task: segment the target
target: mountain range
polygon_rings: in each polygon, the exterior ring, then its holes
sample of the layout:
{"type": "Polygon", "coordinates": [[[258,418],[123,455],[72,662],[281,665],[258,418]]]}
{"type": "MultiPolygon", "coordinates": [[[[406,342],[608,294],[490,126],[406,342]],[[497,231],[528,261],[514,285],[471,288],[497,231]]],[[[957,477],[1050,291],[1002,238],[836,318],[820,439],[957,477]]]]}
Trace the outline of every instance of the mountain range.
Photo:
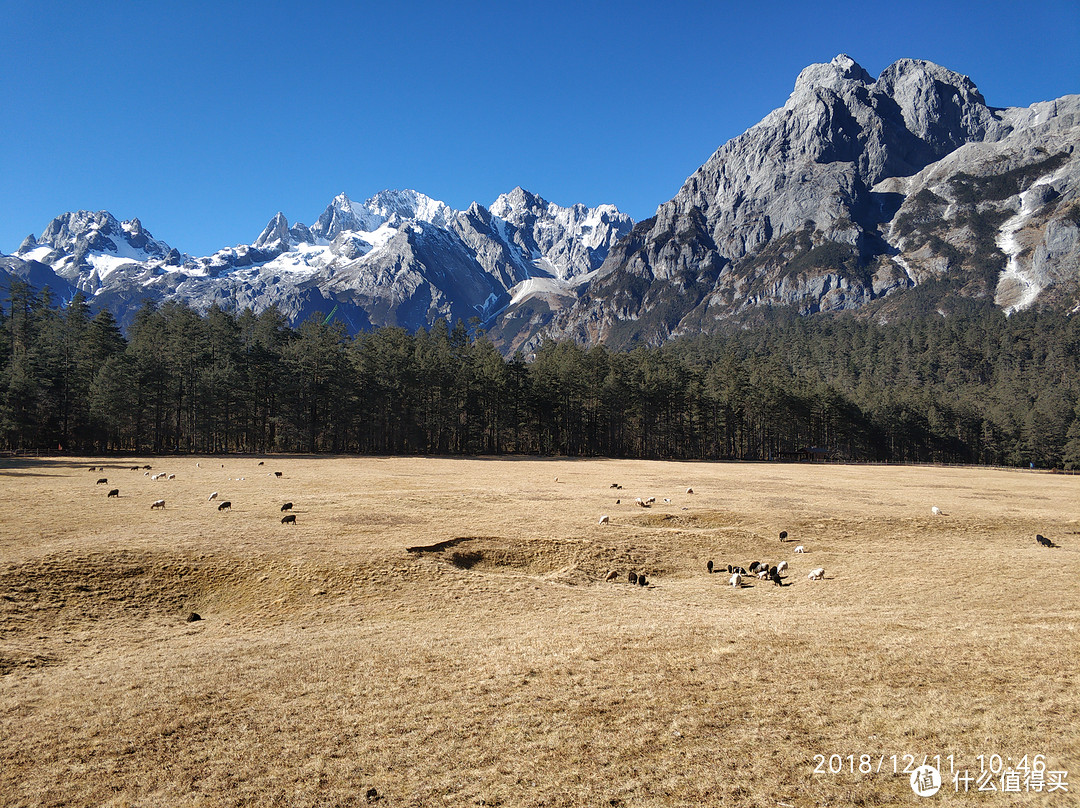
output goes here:
{"type": "Polygon", "coordinates": [[[215,303],[230,310],[279,308],[293,324],[319,312],[340,317],[352,332],[390,324],[414,330],[436,322],[479,319],[502,351],[531,350],[547,337],[623,347],[709,331],[752,318],[767,308],[789,306],[804,314],[845,310],[889,320],[916,306],[946,313],[970,300],[989,301],[1008,312],[1035,305],[1080,310],[1080,162],[1076,150],[1080,129],[1080,96],[1072,95],[1022,108],[991,108],[969,78],[929,62],[903,58],[873,78],[849,56],[803,69],[787,102],[715,152],[651,218],[635,223],[613,205],[561,207],[520,188],[460,212],[417,191],[382,191],[361,204],[340,193],[310,227],[277,214],[253,242],[194,258],[151,236],[137,218],[122,223],[106,211],[65,213],[0,260],[0,286],[14,274],[65,298],[81,290],[95,308],[107,307],[125,327],[145,300],[179,300],[203,312],[215,303]]]}

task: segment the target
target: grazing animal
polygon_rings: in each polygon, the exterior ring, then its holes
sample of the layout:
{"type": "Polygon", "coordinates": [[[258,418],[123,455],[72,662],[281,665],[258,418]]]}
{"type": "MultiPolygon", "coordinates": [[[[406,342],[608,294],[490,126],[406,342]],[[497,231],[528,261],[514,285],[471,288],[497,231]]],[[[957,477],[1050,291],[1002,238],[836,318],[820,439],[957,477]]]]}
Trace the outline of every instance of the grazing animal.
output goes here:
{"type": "Polygon", "coordinates": [[[1036,539],[1039,544],[1043,546],[1052,548],[1057,547],[1060,545],[1055,544],[1052,540],[1045,537],[1040,534],[1037,534],[1036,539]]]}
{"type": "Polygon", "coordinates": [[[167,480],[174,480],[175,478],[175,474],[168,474],[167,476],[167,480]]]}
{"type": "Polygon", "coordinates": [[[219,504],[218,509],[220,511],[228,509],[231,509],[231,501],[224,501],[219,504]]]}
{"type": "Polygon", "coordinates": [[[148,470],[152,468],[152,466],[150,465],[145,465],[141,468],[148,470]]]}
{"type": "Polygon", "coordinates": [[[644,508],[647,508],[652,507],[645,501],[644,501],[640,498],[636,498],[636,503],[640,506],[644,508]]]}
{"type": "Polygon", "coordinates": [[[281,510],[283,512],[291,510],[293,507],[293,502],[287,502],[282,505],[281,510]]]}
{"type": "Polygon", "coordinates": [[[941,510],[937,506],[933,506],[931,509],[932,514],[936,516],[942,514],[941,510]]]}
{"type": "Polygon", "coordinates": [[[616,502],[617,506],[619,504],[621,504],[621,499],[617,499],[616,502]]]}
{"type": "Polygon", "coordinates": [[[88,471],[93,472],[97,471],[97,468],[95,467],[89,467],[88,471]]]}
{"type": "Polygon", "coordinates": [[[738,573],[734,573],[729,580],[730,585],[734,588],[739,588],[742,584],[742,576],[738,573]]]}
{"type": "Polygon", "coordinates": [[[694,494],[694,490],[691,488],[687,488],[686,490],[686,494],[694,494]]]}
{"type": "Polygon", "coordinates": [[[149,477],[150,475],[150,474],[147,470],[145,473],[144,471],[144,476],[149,477]]]}
{"type": "Polygon", "coordinates": [[[646,576],[642,574],[638,576],[638,584],[643,587],[647,586],[648,582],[646,576]]]}
{"type": "Polygon", "coordinates": [[[756,573],[758,580],[766,580],[769,576],[769,570],[760,570],[756,573]]]}
{"type": "Polygon", "coordinates": [[[614,570],[608,572],[605,578],[606,581],[612,581],[616,580],[618,576],[618,572],[614,570]]]}
{"type": "Polygon", "coordinates": [[[707,570],[710,575],[713,571],[714,564],[712,560],[707,561],[707,570]]]}
{"type": "Polygon", "coordinates": [[[163,500],[158,500],[152,503],[150,507],[152,510],[157,508],[164,509],[165,507],[165,500],[161,499],[163,500]]]}
{"type": "Polygon", "coordinates": [[[786,540],[788,536],[788,532],[786,531],[781,531],[779,534],[779,540],[782,542],[786,540]]]}
{"type": "Polygon", "coordinates": [[[608,487],[612,489],[617,489],[621,487],[618,483],[613,483],[608,487]]]}
{"type": "Polygon", "coordinates": [[[788,570],[788,563],[786,560],[778,563],[776,566],[778,573],[782,573],[788,570]]]}
{"type": "Polygon", "coordinates": [[[637,584],[638,578],[637,574],[631,570],[628,574],[628,582],[632,585],[637,584]]]}
{"type": "Polygon", "coordinates": [[[107,498],[115,497],[119,498],[119,489],[112,489],[107,493],[107,498]]]}
{"type": "Polygon", "coordinates": [[[728,565],[727,571],[730,573],[735,573],[741,575],[747,575],[747,571],[741,567],[728,565]]]}
{"type": "Polygon", "coordinates": [[[824,568],[816,568],[808,574],[808,580],[823,580],[825,576],[825,572],[824,568]]]}
{"type": "Polygon", "coordinates": [[[107,478],[99,478],[96,484],[107,484],[108,482],[107,478]]]}
{"type": "Polygon", "coordinates": [[[287,514],[286,516],[282,517],[281,522],[283,524],[296,524],[296,514],[287,514]]]}
{"type": "Polygon", "coordinates": [[[769,571],[769,579],[774,583],[772,584],[782,586],[784,585],[780,576],[778,567],[771,567],[769,571]]]}
{"type": "Polygon", "coordinates": [[[805,553],[805,549],[804,546],[800,545],[795,548],[794,553],[799,554],[805,553]]]}
{"type": "Polygon", "coordinates": [[[134,466],[129,468],[129,470],[133,471],[137,471],[141,469],[140,468],[139,466],[134,466]]]}
{"type": "Polygon", "coordinates": [[[767,568],[767,565],[760,562],[755,561],[749,565],[748,569],[751,574],[756,574],[760,571],[763,566],[767,568]]]}
{"type": "Polygon", "coordinates": [[[279,471],[275,471],[274,474],[275,477],[281,477],[283,473],[279,471]]]}
{"type": "Polygon", "coordinates": [[[599,520],[598,524],[604,524],[609,522],[609,516],[607,515],[602,515],[599,520]]]}
{"type": "Polygon", "coordinates": [[[219,496],[219,492],[215,491],[209,496],[208,501],[212,501],[218,497],[219,496]]]}
{"type": "Polygon", "coordinates": [[[264,461],[259,461],[257,465],[261,466],[264,465],[264,461]]]}
{"type": "Polygon", "coordinates": [[[668,504],[672,503],[671,502],[671,499],[669,498],[665,498],[663,501],[668,504]]]}
{"type": "Polygon", "coordinates": [[[644,500],[645,504],[650,505],[654,503],[655,503],[656,499],[654,496],[648,498],[644,500]]]}

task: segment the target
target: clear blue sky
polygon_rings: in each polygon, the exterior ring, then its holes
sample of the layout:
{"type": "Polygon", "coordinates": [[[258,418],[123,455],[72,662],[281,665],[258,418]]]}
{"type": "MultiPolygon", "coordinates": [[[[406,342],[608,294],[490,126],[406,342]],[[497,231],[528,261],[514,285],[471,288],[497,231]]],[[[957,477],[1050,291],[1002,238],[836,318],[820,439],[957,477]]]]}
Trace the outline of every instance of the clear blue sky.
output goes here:
{"type": "Polygon", "coordinates": [[[614,203],[637,220],[650,216],[715,149],[784,103],[801,68],[846,52],[874,75],[901,57],[925,58],[972,77],[991,106],[1021,106],[1080,91],[1080,2],[1069,0],[1030,2],[678,2],[344,2],[68,2],[0,0],[0,252],[10,253],[62,211],[107,209],[122,220],[138,216],[155,237],[196,256],[253,239],[279,209],[292,221],[311,223],[341,190],[360,201],[385,188],[413,188],[461,209],[474,200],[487,204],[517,184],[562,205],[614,203]]]}

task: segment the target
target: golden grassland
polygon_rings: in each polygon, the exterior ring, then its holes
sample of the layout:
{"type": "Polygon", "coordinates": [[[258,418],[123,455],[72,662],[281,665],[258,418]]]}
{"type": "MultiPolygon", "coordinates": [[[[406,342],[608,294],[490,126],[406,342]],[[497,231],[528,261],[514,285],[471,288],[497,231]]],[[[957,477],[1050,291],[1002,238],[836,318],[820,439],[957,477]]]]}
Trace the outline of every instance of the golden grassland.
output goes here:
{"type": "Polygon", "coordinates": [[[1080,477],[978,469],[572,460],[266,457],[170,458],[0,460],[0,489],[8,506],[0,530],[0,803],[13,806],[309,806],[375,804],[386,806],[834,806],[919,804],[909,785],[910,760],[941,755],[947,805],[1076,805],[1080,799],[1080,477]],[[1067,771],[1068,792],[955,794],[949,767],[978,774],[991,755],[1045,757],[1047,770],[1067,771]],[[753,580],[738,590],[705,570],[708,559],[720,565],[789,560],[787,587],[753,580]],[[280,523],[283,502],[294,502],[295,526],[280,523]],[[177,475],[153,482],[135,463],[177,475]],[[647,573],[649,587],[629,586],[629,570],[647,573]],[[632,503],[638,497],[658,497],[648,511],[632,503]],[[821,566],[827,579],[808,582],[807,571],[821,566]],[[1062,546],[1039,547],[1036,532],[1062,546]],[[844,771],[828,772],[834,754],[844,771]]]}

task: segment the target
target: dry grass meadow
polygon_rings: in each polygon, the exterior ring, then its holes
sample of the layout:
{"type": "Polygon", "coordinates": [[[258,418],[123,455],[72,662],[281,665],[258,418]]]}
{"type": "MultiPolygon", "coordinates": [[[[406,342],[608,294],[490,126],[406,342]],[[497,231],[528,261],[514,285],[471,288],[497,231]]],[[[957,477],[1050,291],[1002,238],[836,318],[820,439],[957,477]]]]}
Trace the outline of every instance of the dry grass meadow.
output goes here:
{"type": "Polygon", "coordinates": [[[950,779],[931,805],[1080,805],[1080,477],[978,469],[502,459],[218,458],[0,460],[0,491],[7,506],[0,528],[0,802],[6,806],[858,806],[920,804],[900,767],[938,754],[977,776],[980,756],[1045,756],[1047,770],[1067,771],[1068,792],[956,794],[950,779]],[[738,591],[705,569],[708,559],[722,565],[788,559],[788,587],[754,580],[738,591]],[[280,522],[284,501],[295,502],[296,526],[280,522]],[[177,475],[152,482],[135,463],[177,475]],[[649,575],[646,588],[627,584],[630,569],[649,575]],[[1038,547],[1036,532],[1054,539],[1061,549],[1038,547]],[[637,496],[658,498],[648,511],[632,504],[637,496]],[[827,579],[808,582],[807,571],[820,565],[827,579]],[[842,773],[827,771],[831,755],[841,756],[842,773]]]}

